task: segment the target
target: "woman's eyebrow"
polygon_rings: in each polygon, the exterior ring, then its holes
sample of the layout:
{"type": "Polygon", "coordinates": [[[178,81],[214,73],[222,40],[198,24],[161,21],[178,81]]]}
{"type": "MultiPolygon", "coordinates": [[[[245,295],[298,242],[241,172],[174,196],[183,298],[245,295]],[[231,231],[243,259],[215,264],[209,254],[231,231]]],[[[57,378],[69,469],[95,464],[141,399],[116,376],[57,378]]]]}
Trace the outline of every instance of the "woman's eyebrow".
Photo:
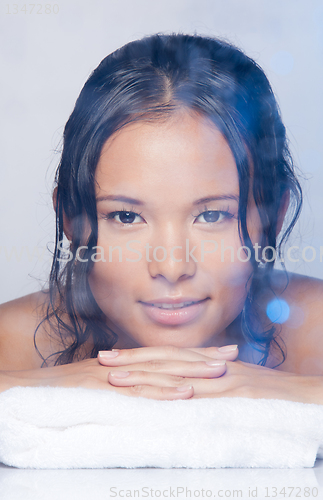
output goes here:
{"type": "Polygon", "coordinates": [[[211,201],[226,200],[228,199],[237,201],[238,203],[239,201],[239,195],[227,194],[225,195],[210,196],[202,198],[201,198],[193,202],[193,205],[198,205],[203,203],[207,203],[211,201]]]}
{"type": "Polygon", "coordinates": [[[119,201],[136,205],[144,205],[145,203],[140,200],[126,196],[122,195],[108,195],[104,196],[100,196],[96,198],[97,203],[98,202],[107,200],[118,201],[119,201]]]}

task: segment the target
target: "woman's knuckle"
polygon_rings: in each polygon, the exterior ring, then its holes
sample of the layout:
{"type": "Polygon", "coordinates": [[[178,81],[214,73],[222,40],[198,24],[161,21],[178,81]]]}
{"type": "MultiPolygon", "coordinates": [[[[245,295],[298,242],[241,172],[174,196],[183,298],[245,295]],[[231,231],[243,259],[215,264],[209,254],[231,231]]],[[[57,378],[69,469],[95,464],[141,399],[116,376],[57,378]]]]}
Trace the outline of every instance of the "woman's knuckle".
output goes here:
{"type": "Polygon", "coordinates": [[[138,349],[125,349],[127,350],[122,351],[126,354],[129,359],[132,359],[138,355],[137,350],[138,349]]]}
{"type": "Polygon", "coordinates": [[[138,396],[139,395],[141,395],[144,391],[144,385],[134,385],[129,388],[130,393],[131,393],[138,396]]]}
{"type": "Polygon", "coordinates": [[[175,375],[171,375],[170,378],[170,382],[175,386],[179,386],[184,385],[186,380],[185,377],[183,377],[175,375]]]}
{"type": "Polygon", "coordinates": [[[159,391],[162,397],[166,398],[167,400],[171,394],[170,388],[168,387],[160,387],[159,391]]]}
{"type": "Polygon", "coordinates": [[[164,362],[161,360],[156,360],[152,359],[154,360],[150,360],[145,363],[145,367],[147,367],[148,371],[157,371],[161,370],[164,366],[164,362]]]}

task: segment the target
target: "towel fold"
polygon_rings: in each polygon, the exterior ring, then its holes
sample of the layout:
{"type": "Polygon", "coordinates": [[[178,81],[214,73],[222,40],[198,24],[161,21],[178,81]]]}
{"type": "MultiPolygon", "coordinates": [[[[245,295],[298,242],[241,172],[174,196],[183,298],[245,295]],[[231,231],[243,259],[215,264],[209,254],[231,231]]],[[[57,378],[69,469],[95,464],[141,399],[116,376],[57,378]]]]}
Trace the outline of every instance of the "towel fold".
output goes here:
{"type": "Polygon", "coordinates": [[[316,458],[323,458],[323,405],[305,404],[279,400],[236,398],[197,399],[174,401],[159,401],[142,398],[132,398],[112,392],[79,388],[66,388],[48,387],[26,388],[16,387],[0,394],[0,463],[23,468],[60,468],[155,467],[168,468],[177,467],[200,468],[246,467],[296,468],[313,466],[316,458]]]}

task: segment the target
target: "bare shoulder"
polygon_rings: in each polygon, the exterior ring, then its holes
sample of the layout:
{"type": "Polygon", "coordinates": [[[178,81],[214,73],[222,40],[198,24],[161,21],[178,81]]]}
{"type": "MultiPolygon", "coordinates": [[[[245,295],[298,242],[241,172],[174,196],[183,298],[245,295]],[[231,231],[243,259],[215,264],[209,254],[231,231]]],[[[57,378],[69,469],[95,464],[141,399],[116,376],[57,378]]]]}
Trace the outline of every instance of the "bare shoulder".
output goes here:
{"type": "Polygon", "coordinates": [[[292,273],[287,274],[278,270],[273,273],[272,286],[277,298],[285,300],[286,306],[286,319],[281,325],[280,337],[284,342],[286,346],[287,356],[285,361],[279,368],[280,370],[303,374],[314,375],[323,375],[323,280],[292,273]]]}
{"type": "Polygon", "coordinates": [[[312,303],[317,300],[321,300],[323,296],[323,280],[307,276],[294,273],[284,273],[286,272],[276,270],[273,275],[274,283],[275,287],[275,281],[277,282],[276,288],[287,297],[294,298],[300,297],[307,302],[312,303]]]}
{"type": "Polygon", "coordinates": [[[48,295],[46,292],[37,292],[5,303],[0,305],[0,369],[7,370],[30,369],[39,367],[42,361],[40,357],[37,353],[34,346],[34,333],[38,325],[44,316],[46,308],[48,295]]]}

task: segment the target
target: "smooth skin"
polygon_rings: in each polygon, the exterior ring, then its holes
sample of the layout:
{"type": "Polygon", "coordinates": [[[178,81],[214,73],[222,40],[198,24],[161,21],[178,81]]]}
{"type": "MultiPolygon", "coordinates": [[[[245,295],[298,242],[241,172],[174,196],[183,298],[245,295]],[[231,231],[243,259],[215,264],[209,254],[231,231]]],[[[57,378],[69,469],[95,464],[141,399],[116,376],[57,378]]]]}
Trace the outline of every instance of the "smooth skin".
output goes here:
{"type": "MultiPolygon", "coordinates": [[[[108,389],[127,395],[158,399],[179,399],[241,396],[255,398],[274,398],[323,404],[323,366],[322,314],[318,306],[323,298],[323,286],[320,280],[291,274],[287,289],[283,274],[275,270],[274,291],[289,303],[293,314],[282,327],[280,336],[286,344],[287,360],[276,369],[272,369],[277,363],[277,352],[271,353],[266,367],[235,360],[238,354],[235,344],[244,349],[244,360],[254,362],[256,354],[244,347],[240,332],[233,334],[229,328],[241,311],[248,289],[248,279],[252,271],[250,263],[237,260],[237,252],[240,246],[237,217],[239,188],[238,176],[233,156],[224,138],[214,126],[197,115],[181,113],[163,122],[139,122],[125,127],[108,140],[103,149],[96,173],[97,203],[99,231],[97,244],[103,251],[106,262],[98,257],[89,280],[92,293],[107,319],[107,324],[118,334],[117,351],[99,353],[98,359],[89,359],[64,366],[40,368],[42,362],[33,345],[33,333],[42,316],[48,294],[41,292],[4,304],[0,308],[0,391],[17,385],[30,386],[43,385],[108,389]],[[200,313],[190,322],[173,325],[153,320],[146,312],[147,304],[164,297],[190,297],[203,302],[200,313]],[[231,262],[230,251],[225,252],[223,260],[219,250],[215,252],[210,241],[222,242],[234,249],[235,261],[231,262]],[[161,245],[168,251],[166,260],[152,258],[153,249],[161,245]],[[108,261],[110,247],[121,247],[123,261],[118,261],[118,250],[113,255],[112,263],[108,261]],[[195,258],[186,259],[185,244],[188,239],[195,258]],[[138,255],[129,249],[128,241],[144,258],[133,262],[138,255]],[[169,258],[171,248],[176,246],[175,259],[169,258]],[[202,241],[206,252],[203,259],[202,241]],[[146,260],[147,244],[150,254],[146,260]]],[[[260,242],[262,230],[258,212],[251,194],[248,207],[248,229],[253,243],[260,242]]],[[[37,335],[37,345],[45,357],[62,347],[47,335],[44,324],[37,335]]],[[[272,297],[270,291],[264,290],[259,300],[265,306],[272,297]]],[[[70,220],[65,220],[65,234],[72,240],[70,220]]],[[[282,224],[286,207],[282,205],[278,226],[282,224]]],[[[83,349],[84,357],[91,349],[90,341],[83,349]]]]}

